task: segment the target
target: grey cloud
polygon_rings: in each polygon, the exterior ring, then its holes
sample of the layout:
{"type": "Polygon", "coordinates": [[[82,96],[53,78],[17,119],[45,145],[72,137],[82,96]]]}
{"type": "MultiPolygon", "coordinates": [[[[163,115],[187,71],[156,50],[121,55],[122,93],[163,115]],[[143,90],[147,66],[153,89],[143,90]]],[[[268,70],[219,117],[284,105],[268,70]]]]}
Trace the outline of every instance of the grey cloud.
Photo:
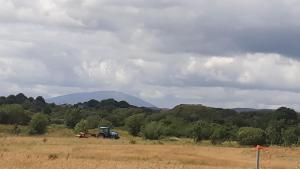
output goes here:
{"type": "Polygon", "coordinates": [[[295,107],[299,96],[299,82],[300,63],[297,59],[300,53],[297,43],[299,39],[299,2],[290,0],[260,1],[240,1],[234,0],[222,1],[206,1],[156,0],[152,1],[140,0],[100,0],[40,1],[0,0],[0,68],[0,94],[9,94],[15,92],[22,92],[34,95],[40,95],[51,96],[81,91],[106,90],[121,90],[141,97],[163,107],[169,107],[179,103],[202,103],[210,105],[230,107],[230,105],[243,106],[273,107],[281,103],[295,107]],[[282,94],[283,98],[273,99],[277,94],[282,94]],[[246,99],[249,95],[250,101],[246,99]]]}

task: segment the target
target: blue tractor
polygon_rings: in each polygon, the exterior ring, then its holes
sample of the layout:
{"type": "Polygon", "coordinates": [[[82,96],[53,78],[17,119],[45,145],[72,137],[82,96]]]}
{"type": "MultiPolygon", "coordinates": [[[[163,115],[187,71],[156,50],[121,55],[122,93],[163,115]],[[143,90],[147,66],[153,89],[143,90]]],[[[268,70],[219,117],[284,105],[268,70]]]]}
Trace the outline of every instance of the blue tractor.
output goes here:
{"type": "Polygon", "coordinates": [[[114,131],[113,130],[112,132],[110,127],[99,127],[99,131],[100,129],[98,136],[99,137],[114,139],[118,139],[120,138],[118,133],[114,131]]]}

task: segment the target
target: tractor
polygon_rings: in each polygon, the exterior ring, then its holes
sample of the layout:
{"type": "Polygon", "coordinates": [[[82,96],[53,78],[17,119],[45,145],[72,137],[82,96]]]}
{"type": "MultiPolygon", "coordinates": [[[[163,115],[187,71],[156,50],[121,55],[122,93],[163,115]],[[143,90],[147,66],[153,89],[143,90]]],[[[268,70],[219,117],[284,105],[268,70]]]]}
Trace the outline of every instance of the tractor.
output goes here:
{"type": "Polygon", "coordinates": [[[119,139],[120,138],[118,133],[114,131],[113,130],[112,132],[110,127],[99,127],[99,132],[98,137],[102,137],[101,136],[104,138],[117,139],[119,139]]]}

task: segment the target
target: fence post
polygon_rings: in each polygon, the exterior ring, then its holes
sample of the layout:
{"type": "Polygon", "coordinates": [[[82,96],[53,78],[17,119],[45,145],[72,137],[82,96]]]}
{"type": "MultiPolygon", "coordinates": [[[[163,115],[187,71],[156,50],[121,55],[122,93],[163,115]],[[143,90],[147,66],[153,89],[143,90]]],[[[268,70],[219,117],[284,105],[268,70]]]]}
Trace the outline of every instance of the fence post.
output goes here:
{"type": "Polygon", "coordinates": [[[260,167],[260,151],[261,147],[258,145],[257,144],[256,151],[256,169],[259,169],[260,167]]]}

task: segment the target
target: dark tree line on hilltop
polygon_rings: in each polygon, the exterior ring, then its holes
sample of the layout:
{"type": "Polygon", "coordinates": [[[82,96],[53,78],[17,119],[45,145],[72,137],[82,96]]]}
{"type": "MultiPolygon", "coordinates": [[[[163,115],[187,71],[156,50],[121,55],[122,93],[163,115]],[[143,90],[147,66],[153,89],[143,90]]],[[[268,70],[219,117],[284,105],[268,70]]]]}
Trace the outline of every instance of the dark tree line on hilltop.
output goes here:
{"type": "Polygon", "coordinates": [[[133,106],[124,101],[118,101],[110,99],[100,101],[94,100],[73,105],[61,105],[49,104],[45,102],[44,98],[40,96],[35,98],[27,97],[23,94],[19,94],[6,97],[0,97],[0,124],[29,125],[30,129],[29,134],[41,134],[45,132],[48,124],[61,124],[78,132],[96,128],[100,125],[116,127],[124,129],[134,136],[141,136],[147,139],[160,139],[166,137],[183,137],[194,138],[195,141],[210,140],[214,144],[219,144],[226,141],[237,141],[243,145],[254,145],[258,144],[273,145],[296,145],[300,144],[300,135],[299,114],[292,109],[284,107],[279,108],[273,111],[269,110],[239,113],[231,109],[212,108],[200,105],[179,105],[169,110],[155,110],[147,108],[133,106]]]}

